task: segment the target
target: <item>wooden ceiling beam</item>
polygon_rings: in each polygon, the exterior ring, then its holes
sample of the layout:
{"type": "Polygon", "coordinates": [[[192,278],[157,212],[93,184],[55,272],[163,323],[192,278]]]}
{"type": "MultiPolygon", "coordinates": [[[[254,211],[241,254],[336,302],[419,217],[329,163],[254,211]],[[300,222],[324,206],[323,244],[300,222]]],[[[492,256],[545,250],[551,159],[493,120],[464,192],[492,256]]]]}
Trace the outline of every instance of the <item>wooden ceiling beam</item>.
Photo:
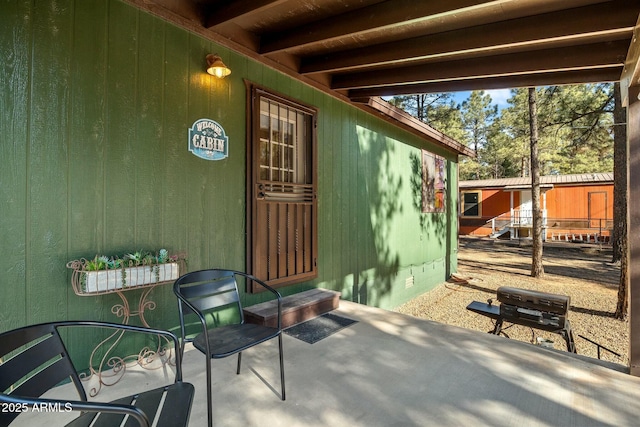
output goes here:
{"type": "Polygon", "coordinates": [[[123,0],[126,2],[151,13],[173,22],[180,26],[185,22],[192,23],[196,23],[201,26],[204,23],[202,13],[202,5],[193,0],[123,0]]]}
{"type": "Polygon", "coordinates": [[[318,21],[285,31],[263,35],[260,53],[265,54],[345,36],[387,27],[396,27],[405,23],[436,18],[440,15],[454,11],[484,4],[499,3],[504,0],[459,0],[437,1],[395,0],[386,1],[318,21]]]}
{"type": "Polygon", "coordinates": [[[301,74],[352,69],[383,64],[390,64],[433,57],[452,57],[456,55],[468,55],[473,52],[490,50],[496,52],[502,49],[514,49],[522,45],[522,49],[530,49],[532,44],[553,48],[553,44],[572,42],[578,37],[589,40],[581,43],[591,43],[605,40],[614,36],[631,37],[640,7],[636,1],[623,0],[613,4],[599,4],[467,28],[393,42],[310,57],[302,59],[300,69],[301,74]]]}
{"type": "Polygon", "coordinates": [[[360,102],[371,97],[384,96],[409,95],[416,94],[498,89],[508,89],[520,87],[532,87],[609,82],[618,81],[623,67],[610,67],[612,68],[582,70],[578,71],[563,71],[533,74],[526,76],[513,76],[491,77],[480,79],[472,79],[441,81],[428,83],[349,90],[348,95],[353,102],[360,102]]]}
{"type": "Polygon", "coordinates": [[[481,78],[565,70],[610,67],[624,65],[629,43],[627,39],[613,42],[599,43],[518,53],[476,58],[464,60],[425,63],[406,67],[384,68],[363,72],[338,74],[333,77],[331,88],[337,90],[419,83],[427,83],[433,81],[481,78]]]}
{"type": "Polygon", "coordinates": [[[237,1],[228,2],[220,6],[215,6],[205,7],[205,12],[206,16],[204,20],[206,28],[211,28],[238,17],[251,13],[255,13],[278,4],[287,1],[285,0],[235,0],[237,1]]]}

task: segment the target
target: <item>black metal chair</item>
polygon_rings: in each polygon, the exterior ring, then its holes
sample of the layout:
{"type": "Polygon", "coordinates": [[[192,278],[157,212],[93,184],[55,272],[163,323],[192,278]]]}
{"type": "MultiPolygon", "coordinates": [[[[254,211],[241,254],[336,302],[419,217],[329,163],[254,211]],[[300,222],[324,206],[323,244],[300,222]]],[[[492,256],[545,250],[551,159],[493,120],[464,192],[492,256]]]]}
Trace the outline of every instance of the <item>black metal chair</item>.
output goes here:
{"type": "MultiPolygon", "coordinates": [[[[66,426],[120,426],[128,416],[127,426],[151,426],[155,418],[159,419],[156,426],[171,427],[183,427],[188,424],[194,393],[194,386],[182,381],[181,355],[177,337],[170,332],[128,325],[90,321],[63,321],[33,325],[5,332],[0,335],[0,388],[0,426],[8,426],[23,412],[33,411],[39,408],[58,408],[60,412],[79,411],[83,413],[66,426]],[[160,336],[172,341],[175,354],[176,372],[173,384],[129,396],[109,403],[101,402],[89,402],[76,369],[70,358],[60,333],[61,329],[69,327],[104,328],[138,332],[160,336]],[[81,400],[44,399],[40,397],[47,391],[65,381],[71,380],[81,400]]],[[[55,409],[48,416],[50,425],[59,425],[55,420],[55,409]]]]}
{"type": "Polygon", "coordinates": [[[281,319],[281,297],[279,293],[255,277],[246,273],[229,270],[211,269],[188,273],[177,279],[174,285],[174,292],[178,298],[178,303],[182,337],[181,351],[184,351],[185,342],[192,341],[195,348],[207,356],[206,365],[208,422],[211,427],[213,423],[212,407],[211,364],[210,359],[224,358],[238,353],[237,370],[236,374],[240,374],[242,351],[277,337],[279,341],[279,353],[281,389],[281,399],[285,401],[285,389],[281,319]],[[277,328],[245,323],[236,276],[242,277],[246,280],[255,282],[274,294],[278,302],[278,313],[277,328]],[[186,317],[194,313],[199,321],[196,337],[189,337],[187,330],[190,323],[186,317]],[[207,314],[219,324],[210,325],[207,321],[207,314]],[[221,316],[225,317],[225,321],[218,321],[221,316]]]}

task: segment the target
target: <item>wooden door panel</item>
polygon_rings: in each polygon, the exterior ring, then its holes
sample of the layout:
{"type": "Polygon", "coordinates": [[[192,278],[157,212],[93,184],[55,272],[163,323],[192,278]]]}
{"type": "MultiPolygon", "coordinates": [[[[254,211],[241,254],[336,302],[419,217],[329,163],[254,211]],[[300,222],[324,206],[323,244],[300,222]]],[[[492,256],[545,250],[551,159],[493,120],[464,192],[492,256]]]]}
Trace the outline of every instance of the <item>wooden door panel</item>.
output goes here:
{"type": "Polygon", "coordinates": [[[287,271],[297,271],[295,262],[296,250],[296,240],[295,238],[297,230],[295,228],[297,223],[296,223],[295,219],[298,206],[294,204],[294,205],[287,205],[286,222],[286,230],[292,230],[287,232],[287,237],[286,242],[288,250],[286,259],[287,271]]]}
{"type": "Polygon", "coordinates": [[[304,229],[304,206],[299,204],[296,208],[295,226],[296,230],[295,235],[296,246],[295,265],[296,271],[304,271],[304,256],[303,258],[304,250],[303,245],[299,244],[304,241],[304,234],[300,231],[304,229]]]}
{"type": "Polygon", "coordinates": [[[265,224],[258,228],[259,237],[256,241],[254,260],[254,274],[268,283],[273,284],[287,280],[293,280],[297,277],[313,272],[313,227],[312,204],[304,203],[291,203],[269,202],[260,199],[257,203],[257,224],[265,224]]]}

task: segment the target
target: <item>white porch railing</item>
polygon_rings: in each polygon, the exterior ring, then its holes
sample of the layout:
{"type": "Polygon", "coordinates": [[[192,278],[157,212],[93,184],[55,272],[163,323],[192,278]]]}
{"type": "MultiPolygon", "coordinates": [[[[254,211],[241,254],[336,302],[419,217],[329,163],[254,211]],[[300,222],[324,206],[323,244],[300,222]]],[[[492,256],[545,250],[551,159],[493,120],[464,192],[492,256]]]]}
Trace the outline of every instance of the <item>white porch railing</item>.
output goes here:
{"type": "MultiPolygon", "coordinates": [[[[524,226],[533,224],[533,210],[529,210],[511,209],[511,224],[514,226],[524,226]]],[[[542,225],[544,228],[547,224],[547,210],[543,208],[542,213],[542,225]]]]}
{"type": "MultiPolygon", "coordinates": [[[[491,222],[492,231],[498,231],[506,227],[519,227],[533,224],[533,210],[527,210],[511,209],[510,214],[503,214],[493,218],[487,222],[491,222]]],[[[547,211],[545,208],[542,212],[543,223],[542,226],[547,227],[547,211]]]]}
{"type": "MultiPolygon", "coordinates": [[[[511,231],[512,238],[519,238],[518,228],[529,227],[533,226],[533,210],[511,209],[509,214],[504,214],[490,219],[492,232],[492,237],[497,237],[509,231],[511,231]]],[[[543,240],[546,240],[547,216],[547,210],[543,208],[542,213],[543,240]]]]}

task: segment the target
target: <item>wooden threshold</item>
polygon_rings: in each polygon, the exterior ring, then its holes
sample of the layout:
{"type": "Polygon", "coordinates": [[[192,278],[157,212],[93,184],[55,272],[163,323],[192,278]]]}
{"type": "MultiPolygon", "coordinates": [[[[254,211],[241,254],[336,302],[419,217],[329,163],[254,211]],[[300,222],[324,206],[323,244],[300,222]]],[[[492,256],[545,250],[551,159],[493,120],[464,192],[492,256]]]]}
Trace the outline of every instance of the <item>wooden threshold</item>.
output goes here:
{"type": "MultiPolygon", "coordinates": [[[[318,316],[338,308],[341,292],[318,288],[291,295],[282,298],[282,328],[286,328],[318,316]]],[[[273,300],[244,308],[244,314],[246,322],[273,327],[277,327],[277,300],[273,300]]]]}

